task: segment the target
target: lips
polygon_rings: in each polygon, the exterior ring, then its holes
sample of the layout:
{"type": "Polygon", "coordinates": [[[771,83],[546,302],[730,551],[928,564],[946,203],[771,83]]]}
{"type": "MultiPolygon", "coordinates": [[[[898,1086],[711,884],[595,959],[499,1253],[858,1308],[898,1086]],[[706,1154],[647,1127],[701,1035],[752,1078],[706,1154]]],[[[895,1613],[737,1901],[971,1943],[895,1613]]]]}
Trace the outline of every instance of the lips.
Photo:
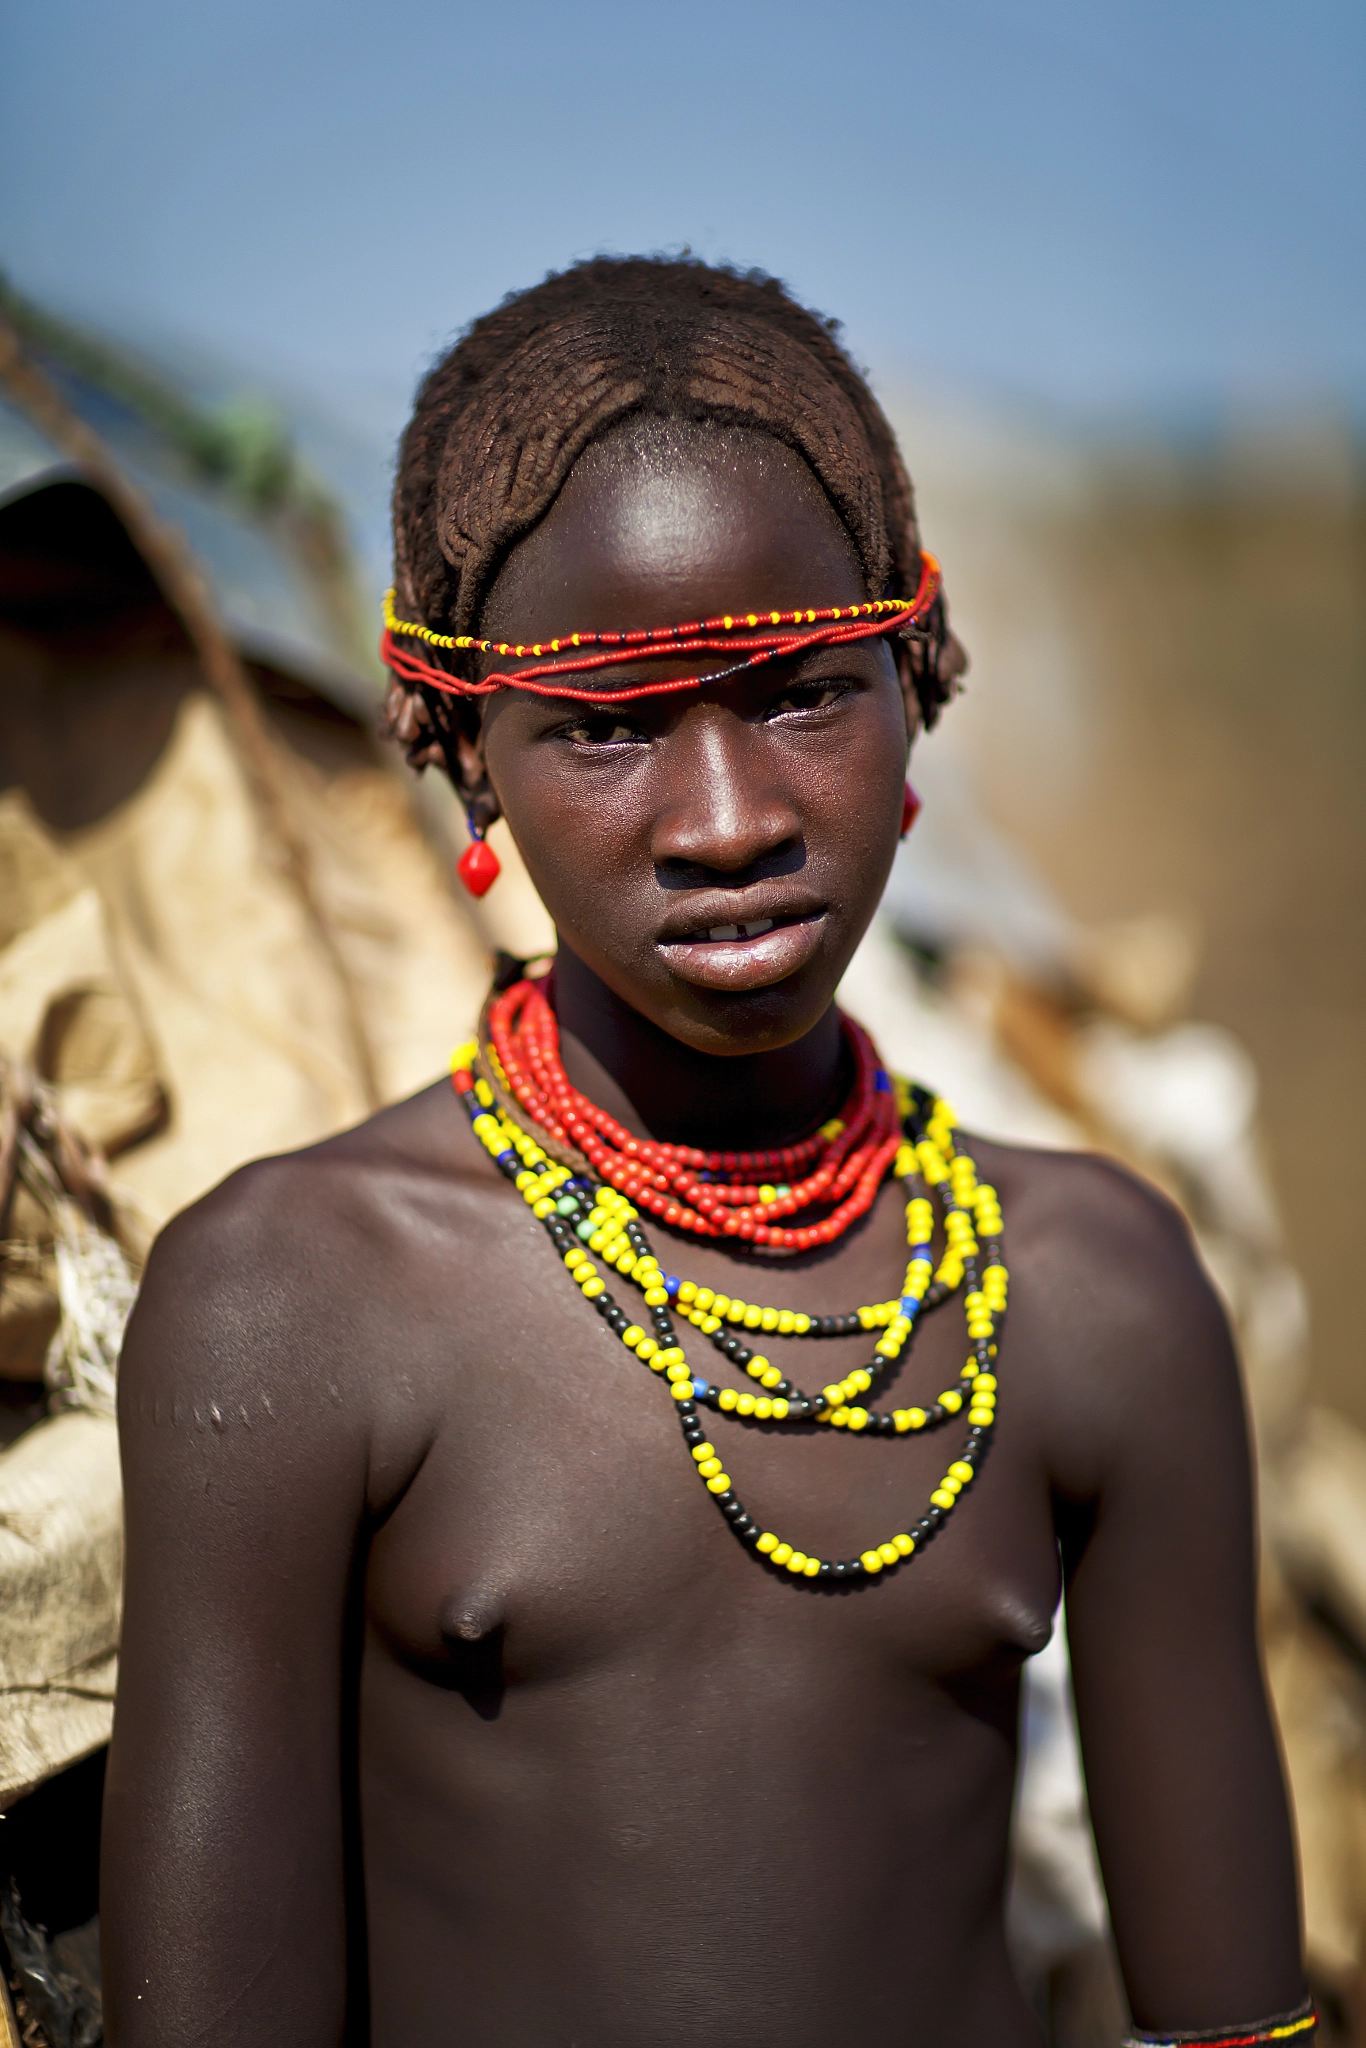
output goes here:
{"type": "Polygon", "coordinates": [[[716,925],[691,934],[688,943],[714,943],[753,939],[763,935],[774,928],[775,920],[771,918],[762,918],[745,923],[716,925]]]}
{"type": "Polygon", "coordinates": [[[776,984],[802,968],[818,949],[826,917],[823,908],[724,923],[700,923],[676,937],[663,937],[657,942],[671,972],[693,985],[729,993],[742,993],[776,984]]]}

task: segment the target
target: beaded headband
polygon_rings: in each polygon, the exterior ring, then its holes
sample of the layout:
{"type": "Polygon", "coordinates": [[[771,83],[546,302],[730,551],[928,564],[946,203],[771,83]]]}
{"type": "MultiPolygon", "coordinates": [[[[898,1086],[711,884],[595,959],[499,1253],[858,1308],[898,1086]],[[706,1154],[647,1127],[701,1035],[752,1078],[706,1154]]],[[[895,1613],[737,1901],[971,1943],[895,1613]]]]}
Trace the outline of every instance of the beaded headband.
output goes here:
{"type": "Polygon", "coordinates": [[[495,642],[470,635],[439,634],[423,624],[397,618],[393,588],[386,593],[380,656],[396,678],[407,686],[428,686],[450,695],[481,696],[505,687],[598,703],[696,688],[734,675],[773,659],[802,655],[814,649],[892,635],[929,620],[940,599],[941,577],[937,559],[922,551],[920,581],[913,598],[870,601],[850,606],[728,614],[682,625],[621,632],[578,632],[530,644],[495,642]],[[744,657],[714,674],[641,684],[622,691],[597,691],[568,684],[561,678],[633,662],[696,651],[737,653],[744,657]],[[481,682],[463,679],[433,665],[401,642],[407,640],[438,650],[489,653],[532,661],[517,672],[495,672],[481,682]]]}

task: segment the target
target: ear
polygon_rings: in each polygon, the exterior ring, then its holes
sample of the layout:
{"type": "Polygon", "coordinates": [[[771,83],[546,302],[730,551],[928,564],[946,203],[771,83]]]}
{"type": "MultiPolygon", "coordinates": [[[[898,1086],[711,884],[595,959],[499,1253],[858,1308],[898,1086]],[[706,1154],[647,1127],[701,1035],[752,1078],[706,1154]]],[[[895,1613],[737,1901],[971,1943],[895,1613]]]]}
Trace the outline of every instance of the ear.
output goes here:
{"type": "Polygon", "coordinates": [[[447,760],[459,798],[472,824],[482,833],[503,814],[489,777],[485,758],[482,724],[477,707],[464,700],[451,720],[451,735],[447,742],[447,760]]]}
{"type": "Polygon", "coordinates": [[[408,765],[419,774],[427,766],[445,766],[445,753],[433,730],[430,716],[422,699],[395,679],[390,679],[386,692],[381,721],[381,734],[401,745],[408,765]]]}
{"type": "Polygon", "coordinates": [[[964,646],[950,628],[938,652],[937,666],[940,683],[952,693],[970,666],[970,658],[964,646]]]}
{"type": "Polygon", "coordinates": [[[946,614],[942,622],[942,633],[933,634],[909,631],[895,643],[898,670],[906,711],[908,741],[912,743],[925,722],[917,683],[932,669],[937,683],[936,695],[946,699],[955,694],[956,687],[970,666],[970,659],[962,643],[948,626],[946,614]]]}
{"type": "Polygon", "coordinates": [[[912,648],[903,641],[892,643],[905,716],[908,755],[920,731],[923,721],[916,685],[916,675],[912,648]]]}
{"type": "Polygon", "coordinates": [[[488,778],[478,709],[463,700],[453,705],[440,697],[435,704],[418,691],[410,691],[394,679],[386,692],[383,720],[383,732],[403,746],[408,765],[419,772],[431,765],[445,769],[465,810],[483,831],[502,814],[488,778]]]}

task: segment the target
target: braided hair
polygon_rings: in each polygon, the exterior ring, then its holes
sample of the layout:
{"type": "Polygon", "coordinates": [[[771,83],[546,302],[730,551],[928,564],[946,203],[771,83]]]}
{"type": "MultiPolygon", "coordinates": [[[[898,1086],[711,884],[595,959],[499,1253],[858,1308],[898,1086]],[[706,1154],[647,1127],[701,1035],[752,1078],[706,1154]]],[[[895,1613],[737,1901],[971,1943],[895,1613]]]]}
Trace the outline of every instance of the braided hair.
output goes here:
{"type": "MultiPolygon", "coordinates": [[[[475,632],[483,603],[510,549],[543,518],[583,450],[631,415],[709,422],[761,431],[791,447],[815,473],[852,539],[870,597],[909,597],[920,579],[920,548],[912,490],[886,417],[837,338],[839,325],[808,312],[775,278],[684,258],[599,256],[549,276],[474,322],[426,376],[402,441],[393,499],[396,586],[400,607],[440,633],[475,632]]],[[[909,637],[909,660],[924,723],[932,724],[953,686],[944,611],[940,605],[909,637]]]]}

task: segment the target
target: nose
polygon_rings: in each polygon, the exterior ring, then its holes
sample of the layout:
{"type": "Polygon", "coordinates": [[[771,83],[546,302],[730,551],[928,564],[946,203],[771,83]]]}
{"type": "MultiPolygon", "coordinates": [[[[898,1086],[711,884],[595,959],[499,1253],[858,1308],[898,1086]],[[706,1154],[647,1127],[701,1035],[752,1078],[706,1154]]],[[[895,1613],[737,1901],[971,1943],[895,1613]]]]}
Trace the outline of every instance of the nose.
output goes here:
{"type": "Polygon", "coordinates": [[[698,870],[739,880],[755,867],[769,868],[776,859],[801,853],[802,821],[791,792],[785,785],[763,730],[717,707],[702,705],[686,718],[669,751],[668,780],[652,828],[651,853],[661,880],[688,883],[698,870]]]}

